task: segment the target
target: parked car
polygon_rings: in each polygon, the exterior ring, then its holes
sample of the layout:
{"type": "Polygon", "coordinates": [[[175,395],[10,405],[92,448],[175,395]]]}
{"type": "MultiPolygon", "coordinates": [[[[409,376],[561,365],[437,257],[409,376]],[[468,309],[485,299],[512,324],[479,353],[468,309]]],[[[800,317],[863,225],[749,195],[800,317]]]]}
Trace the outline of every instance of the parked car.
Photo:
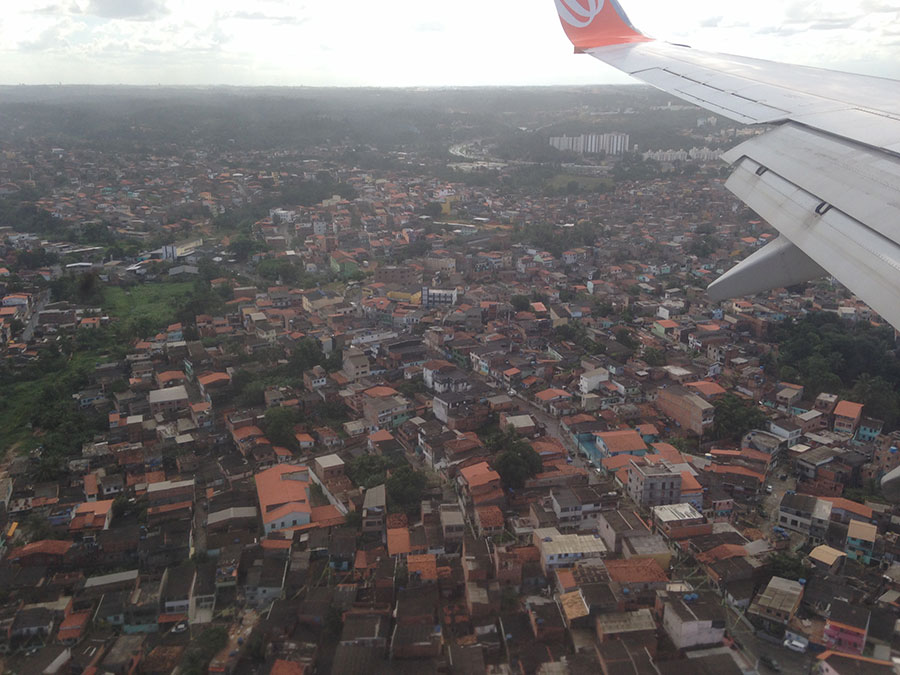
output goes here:
{"type": "Polygon", "coordinates": [[[774,672],[781,672],[781,668],[777,661],[773,658],[766,654],[764,654],[759,657],[759,661],[762,663],[774,672]]]}
{"type": "Polygon", "coordinates": [[[800,653],[806,653],[808,646],[808,641],[796,638],[792,639],[784,639],[783,646],[793,651],[800,653]]]}

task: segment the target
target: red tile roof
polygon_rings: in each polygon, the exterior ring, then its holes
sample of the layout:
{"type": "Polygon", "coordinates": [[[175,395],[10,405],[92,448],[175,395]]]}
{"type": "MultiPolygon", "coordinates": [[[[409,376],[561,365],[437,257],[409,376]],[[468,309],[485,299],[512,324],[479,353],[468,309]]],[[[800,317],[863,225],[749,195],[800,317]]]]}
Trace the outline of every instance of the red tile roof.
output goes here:
{"type": "Polygon", "coordinates": [[[847,511],[861,516],[867,519],[873,518],[873,509],[863,504],[840,497],[823,497],[822,500],[831,502],[833,508],[847,511]]]}
{"type": "Polygon", "coordinates": [[[301,467],[285,464],[275,466],[258,473],[255,478],[262,519],[265,524],[274,521],[286,513],[295,512],[311,513],[311,509],[308,498],[308,491],[309,487],[307,466],[301,467]],[[307,480],[298,480],[301,473],[307,473],[307,480]]]}
{"type": "Polygon", "coordinates": [[[10,561],[15,561],[33,555],[46,555],[61,556],[66,554],[73,547],[73,542],[61,540],[39,540],[14,549],[10,552],[8,557],[10,561]]]}
{"type": "Polygon", "coordinates": [[[483,528],[503,528],[505,521],[501,509],[493,504],[488,506],[479,506],[475,508],[479,520],[483,528]]]}
{"type": "Polygon", "coordinates": [[[837,405],[834,412],[835,416],[847,417],[855,420],[859,418],[862,412],[863,406],[862,404],[856,403],[849,401],[840,401],[837,405]]]}
{"type": "Polygon", "coordinates": [[[603,561],[612,580],[623,584],[640,583],[652,583],[665,582],[669,580],[665,572],[656,560],[651,558],[633,558],[625,560],[609,560],[603,561]]]}
{"type": "Polygon", "coordinates": [[[727,391],[722,387],[714,382],[704,380],[702,381],[688,383],[684,386],[695,390],[705,396],[714,396],[723,394],[727,391]]]}
{"type": "Polygon", "coordinates": [[[558,398],[571,398],[571,394],[561,389],[550,388],[537,393],[535,397],[540,400],[546,402],[558,398]]]}
{"type": "Polygon", "coordinates": [[[387,541],[388,551],[391,556],[409,554],[411,549],[410,542],[410,532],[405,528],[387,529],[387,541]]]}
{"type": "Polygon", "coordinates": [[[407,559],[407,570],[411,577],[414,574],[418,574],[421,581],[436,581],[438,577],[436,555],[432,554],[419,554],[417,555],[409,555],[407,559]]]}
{"type": "Polygon", "coordinates": [[[702,486],[690,472],[686,471],[681,471],[682,481],[682,485],[681,489],[683,495],[685,492],[694,493],[698,493],[702,492],[702,486]]]}
{"type": "Polygon", "coordinates": [[[499,481],[500,477],[498,473],[492,469],[486,462],[481,462],[466,467],[459,471],[470,488],[486,485],[494,481],[499,481]]]}
{"type": "Polygon", "coordinates": [[[611,454],[633,452],[648,449],[640,434],[636,431],[631,429],[625,430],[595,433],[596,437],[603,441],[611,454]]]}

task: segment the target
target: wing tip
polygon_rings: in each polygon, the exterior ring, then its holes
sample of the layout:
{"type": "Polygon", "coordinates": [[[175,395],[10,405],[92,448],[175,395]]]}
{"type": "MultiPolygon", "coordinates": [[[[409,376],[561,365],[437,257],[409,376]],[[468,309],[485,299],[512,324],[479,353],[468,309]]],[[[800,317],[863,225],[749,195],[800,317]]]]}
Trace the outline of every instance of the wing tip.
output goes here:
{"type": "Polygon", "coordinates": [[[556,9],[563,28],[575,48],[575,53],[583,53],[592,48],[622,44],[653,41],[633,26],[617,0],[555,0],[556,9]]]}

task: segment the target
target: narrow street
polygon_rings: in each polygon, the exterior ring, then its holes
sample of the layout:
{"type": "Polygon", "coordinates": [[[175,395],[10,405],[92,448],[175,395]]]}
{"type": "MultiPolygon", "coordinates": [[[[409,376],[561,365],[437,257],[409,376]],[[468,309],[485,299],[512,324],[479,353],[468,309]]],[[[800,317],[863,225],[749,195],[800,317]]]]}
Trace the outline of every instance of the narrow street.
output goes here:
{"type": "Polygon", "coordinates": [[[45,291],[40,297],[34,307],[30,317],[22,332],[21,338],[22,342],[27,343],[32,339],[37,322],[39,314],[45,307],[49,300],[49,291],[45,291]]]}
{"type": "Polygon", "coordinates": [[[729,606],[727,612],[727,628],[731,636],[736,640],[744,654],[748,657],[753,665],[757,665],[757,669],[761,675],[773,671],[763,664],[757,662],[760,656],[767,655],[775,660],[780,666],[783,673],[794,675],[805,675],[810,673],[815,659],[810,653],[801,654],[788,649],[781,645],[768,642],[757,637],[745,621],[741,620],[737,612],[729,606]]]}

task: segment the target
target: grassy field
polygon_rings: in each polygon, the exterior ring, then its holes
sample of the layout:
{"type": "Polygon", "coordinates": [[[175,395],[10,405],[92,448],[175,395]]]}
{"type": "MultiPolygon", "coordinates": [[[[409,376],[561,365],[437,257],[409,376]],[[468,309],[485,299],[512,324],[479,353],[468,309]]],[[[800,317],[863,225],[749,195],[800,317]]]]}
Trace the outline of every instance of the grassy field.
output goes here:
{"type": "MultiPolygon", "coordinates": [[[[125,345],[110,346],[99,343],[76,353],[66,362],[62,372],[51,372],[31,380],[8,385],[0,403],[0,460],[9,451],[17,452],[26,451],[40,444],[40,438],[34,437],[28,423],[37,407],[43,405],[42,396],[46,385],[84,368],[91,368],[98,362],[116,355],[125,345]]],[[[167,325],[176,322],[176,314],[185,296],[191,294],[193,282],[141,284],[130,288],[108,287],[103,290],[103,310],[119,321],[144,320],[152,331],[164,330],[167,325]]]]}
{"type": "Polygon", "coordinates": [[[103,309],[117,319],[124,321],[148,317],[159,330],[174,322],[178,305],[183,298],[191,293],[193,282],[175,282],[173,283],[151,283],[134,286],[129,288],[111,287],[104,288],[104,298],[103,309]]]}
{"type": "Polygon", "coordinates": [[[589,191],[597,189],[599,187],[611,187],[615,182],[611,179],[606,177],[596,176],[587,176],[571,174],[557,174],[547,182],[547,186],[556,189],[566,189],[570,182],[578,183],[579,189],[589,191]]]}
{"type": "Polygon", "coordinates": [[[27,425],[33,409],[40,404],[40,398],[43,384],[54,376],[50,375],[45,379],[15,384],[4,395],[6,401],[0,405],[0,459],[4,458],[8,451],[21,450],[29,450],[39,444],[38,440],[33,437],[31,430],[27,425]]]}
{"type": "Polygon", "coordinates": [[[92,366],[103,359],[99,353],[76,353],[67,361],[63,372],[50,372],[38,378],[10,385],[6,395],[0,405],[0,460],[9,452],[28,451],[40,444],[40,439],[32,435],[32,431],[28,425],[34,411],[43,404],[42,395],[46,386],[86,366],[92,366]]]}

